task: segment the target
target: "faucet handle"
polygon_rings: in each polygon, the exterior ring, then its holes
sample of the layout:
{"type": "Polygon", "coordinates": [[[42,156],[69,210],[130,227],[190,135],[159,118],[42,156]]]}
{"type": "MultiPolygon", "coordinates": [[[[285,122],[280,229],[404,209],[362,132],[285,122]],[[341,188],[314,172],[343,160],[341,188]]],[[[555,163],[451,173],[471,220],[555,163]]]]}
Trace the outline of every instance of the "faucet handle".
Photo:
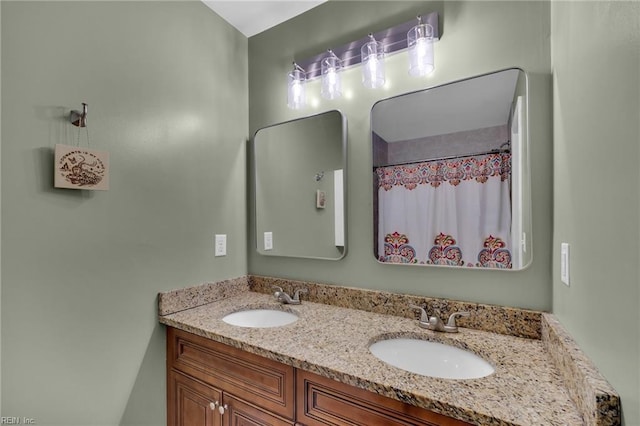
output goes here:
{"type": "Polygon", "coordinates": [[[410,304],[408,307],[414,310],[417,310],[421,312],[420,322],[424,323],[428,323],[429,322],[429,318],[427,313],[425,309],[423,307],[415,305],[410,304]]]}
{"type": "Polygon", "coordinates": [[[457,332],[458,328],[456,322],[456,318],[459,317],[466,317],[470,316],[470,313],[465,311],[460,311],[462,312],[455,312],[450,315],[446,326],[446,331],[453,332],[457,332]]]}
{"type": "Polygon", "coordinates": [[[272,289],[276,291],[273,294],[276,300],[281,301],[283,295],[285,294],[282,288],[278,286],[272,286],[272,289]]]}
{"type": "Polygon", "coordinates": [[[299,298],[300,294],[307,294],[308,292],[309,291],[305,288],[300,288],[295,291],[293,299],[294,301],[298,301],[301,299],[299,298]]]}

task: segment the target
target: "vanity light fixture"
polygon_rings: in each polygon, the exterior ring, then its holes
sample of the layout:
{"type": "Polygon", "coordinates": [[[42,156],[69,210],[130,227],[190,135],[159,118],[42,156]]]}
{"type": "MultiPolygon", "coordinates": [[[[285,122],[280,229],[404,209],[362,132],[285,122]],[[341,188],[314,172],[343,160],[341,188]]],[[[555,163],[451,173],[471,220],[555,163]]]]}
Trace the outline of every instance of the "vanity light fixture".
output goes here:
{"type": "Polygon", "coordinates": [[[306,74],[304,69],[295,62],[293,62],[293,70],[288,75],[288,107],[295,110],[303,108],[306,104],[305,89],[306,74]]]}
{"type": "Polygon", "coordinates": [[[409,74],[416,77],[425,76],[431,73],[435,69],[434,62],[433,40],[434,28],[429,24],[422,23],[422,17],[418,14],[418,24],[408,31],[407,35],[407,39],[409,62],[409,74]]]}
{"type": "Polygon", "coordinates": [[[365,87],[376,89],[383,86],[385,82],[384,59],[384,47],[382,43],[376,40],[371,32],[368,36],[370,40],[361,47],[362,77],[362,82],[365,87]]]}
{"type": "Polygon", "coordinates": [[[330,48],[328,51],[328,56],[323,59],[321,65],[322,84],[321,91],[321,96],[326,99],[336,99],[342,97],[341,86],[341,80],[340,71],[342,68],[342,62],[330,48]]]}
{"type": "Polygon", "coordinates": [[[418,25],[413,20],[368,35],[368,36],[329,50],[329,55],[325,52],[302,61],[294,62],[294,70],[289,74],[288,95],[288,106],[292,109],[301,109],[304,105],[304,82],[322,77],[321,96],[326,99],[335,99],[341,97],[341,71],[362,63],[362,80],[365,87],[378,88],[383,86],[385,82],[384,57],[408,49],[410,59],[409,74],[413,76],[426,75],[434,70],[433,45],[440,37],[437,12],[433,12],[418,16],[418,25]]]}

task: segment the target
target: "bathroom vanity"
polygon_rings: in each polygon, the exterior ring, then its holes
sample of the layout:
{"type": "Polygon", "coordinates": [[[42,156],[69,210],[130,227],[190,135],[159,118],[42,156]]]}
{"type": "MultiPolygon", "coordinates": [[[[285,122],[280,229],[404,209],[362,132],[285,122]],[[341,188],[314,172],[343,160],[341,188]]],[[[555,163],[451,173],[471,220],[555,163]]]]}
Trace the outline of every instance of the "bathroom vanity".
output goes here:
{"type": "MultiPolygon", "coordinates": [[[[444,315],[451,310],[469,310],[472,316],[460,320],[459,333],[443,333],[419,328],[416,316],[406,303],[432,305],[432,299],[308,283],[293,283],[261,277],[244,277],[236,281],[217,283],[160,294],[160,322],[167,325],[167,419],[170,426],[203,425],[461,425],[620,425],[618,396],[576,347],[567,347],[571,339],[562,333],[553,317],[538,312],[442,300],[437,305],[444,315]],[[482,378],[455,380],[419,375],[387,364],[373,355],[369,348],[374,342],[395,337],[407,337],[442,343],[471,352],[489,362],[495,369],[494,373],[482,378]],[[299,317],[294,323],[272,328],[240,327],[226,323],[222,318],[234,312],[265,308],[290,312],[299,317]],[[310,289],[300,306],[282,305],[269,293],[272,285],[280,285],[289,292],[302,284],[310,289]]],[[[429,363],[429,354],[424,354],[424,362],[429,363]]]]}
{"type": "Polygon", "coordinates": [[[396,424],[461,426],[470,424],[454,419],[318,375],[174,328],[167,328],[168,425],[182,426],[191,425],[267,425],[271,426],[298,425],[320,426],[357,424],[368,425],[396,424]]]}

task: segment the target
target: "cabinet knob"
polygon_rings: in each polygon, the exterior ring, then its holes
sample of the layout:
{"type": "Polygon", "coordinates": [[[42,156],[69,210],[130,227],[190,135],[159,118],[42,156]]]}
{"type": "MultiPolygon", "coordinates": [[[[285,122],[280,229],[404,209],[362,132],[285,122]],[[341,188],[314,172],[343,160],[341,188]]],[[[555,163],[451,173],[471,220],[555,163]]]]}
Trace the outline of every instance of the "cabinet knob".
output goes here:
{"type": "Polygon", "coordinates": [[[221,415],[224,415],[225,411],[228,410],[228,405],[226,404],[218,406],[218,409],[221,415]]]}
{"type": "Polygon", "coordinates": [[[211,410],[214,410],[218,407],[219,403],[218,401],[214,401],[216,402],[211,402],[210,405],[211,410]]]}

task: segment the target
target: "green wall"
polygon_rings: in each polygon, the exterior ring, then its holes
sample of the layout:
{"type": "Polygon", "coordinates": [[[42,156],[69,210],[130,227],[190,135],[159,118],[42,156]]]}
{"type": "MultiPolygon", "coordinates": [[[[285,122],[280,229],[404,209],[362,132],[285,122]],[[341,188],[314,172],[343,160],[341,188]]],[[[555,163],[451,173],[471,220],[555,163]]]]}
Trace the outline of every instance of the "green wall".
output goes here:
{"type": "MultiPolygon", "coordinates": [[[[159,425],[165,423],[164,338],[156,319],[155,295],[160,291],[252,273],[554,311],[622,397],[626,425],[640,425],[640,317],[640,232],[639,111],[640,107],[639,4],[628,2],[354,2],[335,0],[248,40],[199,2],[0,2],[1,238],[0,310],[2,344],[0,402],[3,416],[34,416],[40,425],[159,425]],[[472,271],[381,265],[374,261],[369,112],[376,100],[515,65],[529,72],[533,196],[534,260],[531,268],[520,272],[472,271]],[[255,251],[254,206],[246,201],[246,137],[264,126],[336,108],[347,114],[349,133],[348,255],[339,262],[258,256],[255,251]],[[299,113],[286,109],[286,76],[293,58],[301,59],[432,10],[441,13],[442,39],[436,46],[436,73],[425,79],[410,79],[405,72],[406,53],[388,58],[388,87],[378,92],[362,88],[358,68],[344,73],[345,99],[334,101],[317,100],[315,106],[299,113]],[[111,188],[107,193],[52,189],[52,150],[56,143],[75,144],[78,130],[65,122],[67,113],[88,102],[91,145],[111,152],[111,188]],[[559,281],[559,242],[571,243],[572,285],[567,288],[559,281]],[[214,259],[212,238],[214,233],[228,234],[228,256],[214,259]]],[[[309,90],[320,93],[317,80],[309,90]]]]}
{"type": "Polygon", "coordinates": [[[200,2],[2,2],[2,415],[35,417],[38,425],[162,425],[165,421],[165,354],[163,328],[157,323],[156,292],[246,274],[246,140],[248,136],[247,39],[200,2]],[[105,193],[52,188],[54,144],[75,144],[78,130],[65,121],[70,109],[79,109],[81,101],[89,103],[90,146],[111,151],[111,189],[105,193]],[[228,256],[213,257],[213,234],[228,234],[228,256]]]}
{"type": "Polygon", "coordinates": [[[640,425],[640,294],[639,289],[640,225],[640,174],[638,164],[640,154],[640,2],[552,2],[552,39],[554,134],[554,223],[553,311],[584,350],[621,395],[625,425],[640,425]],[[565,286],[560,280],[559,254],[561,241],[570,243],[571,268],[570,287],[565,286]]]}
{"type": "Polygon", "coordinates": [[[250,132],[271,124],[335,108],[342,110],[348,121],[348,211],[347,222],[348,242],[347,257],[337,262],[260,256],[255,252],[254,207],[250,201],[249,271],[254,274],[279,276],[377,289],[547,310],[551,310],[552,164],[552,147],[550,53],[550,6],[545,2],[475,2],[330,1],[302,15],[249,39],[249,60],[250,132]],[[533,172],[533,265],[526,270],[517,272],[475,271],[379,264],[373,256],[373,226],[370,123],[370,111],[375,101],[402,93],[513,66],[524,68],[530,75],[531,148],[533,172]],[[435,47],[436,69],[434,74],[422,80],[408,77],[406,52],[387,57],[388,87],[377,91],[364,88],[360,82],[360,66],[343,73],[344,98],[332,102],[319,98],[319,80],[309,83],[308,96],[317,98],[315,105],[302,111],[290,111],[286,105],[286,75],[293,59],[304,59],[330,48],[414,18],[417,13],[439,11],[443,35],[435,47]]]}
{"type": "MultiPolygon", "coordinates": [[[[2,244],[0,243],[0,415],[2,412],[2,363],[2,332],[1,334],[2,326],[2,276],[1,269],[2,249],[1,251],[2,244]]],[[[0,101],[0,189],[2,180],[1,178],[2,172],[1,162],[2,154],[1,156],[2,137],[1,133],[2,123],[2,108],[1,106],[2,102],[0,101]]],[[[1,81],[2,71],[2,56],[0,51],[0,100],[2,99],[2,86],[1,81]]],[[[2,198],[0,193],[0,242],[2,237],[2,211],[1,207],[2,203],[2,198]]],[[[2,42],[2,8],[0,4],[0,47],[2,42]]]]}

